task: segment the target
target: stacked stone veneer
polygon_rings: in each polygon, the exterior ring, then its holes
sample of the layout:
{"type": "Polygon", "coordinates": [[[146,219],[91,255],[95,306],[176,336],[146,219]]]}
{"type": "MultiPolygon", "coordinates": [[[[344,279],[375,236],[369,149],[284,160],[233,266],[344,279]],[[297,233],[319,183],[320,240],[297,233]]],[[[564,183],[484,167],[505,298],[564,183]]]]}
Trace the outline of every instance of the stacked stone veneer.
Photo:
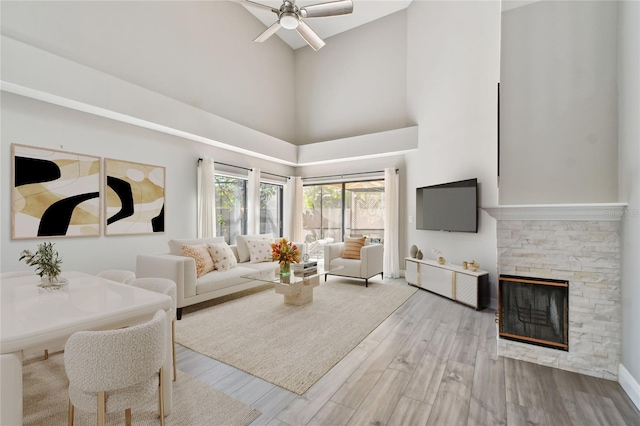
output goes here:
{"type": "Polygon", "coordinates": [[[503,274],[565,280],[569,281],[569,352],[502,339],[498,339],[498,351],[499,355],[613,380],[617,379],[618,366],[621,355],[620,226],[618,221],[595,221],[497,220],[499,274],[503,274]]]}

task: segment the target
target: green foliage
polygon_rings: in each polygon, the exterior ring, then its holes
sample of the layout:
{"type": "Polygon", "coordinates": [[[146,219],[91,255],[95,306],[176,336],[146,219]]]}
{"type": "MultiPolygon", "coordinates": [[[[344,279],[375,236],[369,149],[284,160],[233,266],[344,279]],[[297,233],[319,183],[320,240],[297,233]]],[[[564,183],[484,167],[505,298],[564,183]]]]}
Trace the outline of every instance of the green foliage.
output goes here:
{"type": "Polygon", "coordinates": [[[27,265],[36,267],[35,271],[40,277],[45,278],[50,281],[54,281],[61,273],[61,266],[62,260],[54,249],[54,244],[50,242],[46,242],[38,245],[38,250],[34,253],[28,250],[23,250],[19,259],[20,261],[24,260],[27,265]]]}

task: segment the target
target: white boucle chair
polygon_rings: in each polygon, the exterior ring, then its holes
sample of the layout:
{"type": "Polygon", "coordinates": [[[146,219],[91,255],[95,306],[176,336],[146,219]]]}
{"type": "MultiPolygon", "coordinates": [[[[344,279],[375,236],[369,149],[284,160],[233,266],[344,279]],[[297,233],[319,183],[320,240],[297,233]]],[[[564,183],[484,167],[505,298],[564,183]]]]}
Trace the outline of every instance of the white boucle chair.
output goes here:
{"type": "Polygon", "coordinates": [[[95,275],[106,279],[123,283],[127,284],[131,284],[136,277],[135,273],[131,271],[125,270],[107,270],[99,272],[95,275]]]}
{"type": "Polygon", "coordinates": [[[177,287],[175,282],[169,279],[159,278],[139,278],[132,281],[130,285],[137,287],[163,294],[170,296],[173,304],[172,313],[172,346],[173,350],[172,354],[173,360],[173,380],[177,380],[177,372],[175,352],[175,331],[177,302],[177,287]]]}
{"type": "Polygon", "coordinates": [[[74,408],[89,412],[97,412],[98,426],[105,425],[107,412],[125,411],[126,425],[131,425],[131,408],[147,402],[149,397],[158,390],[158,397],[160,424],[164,426],[164,413],[162,380],[166,343],[166,313],[160,309],[149,322],[134,326],[115,330],[99,331],[83,331],[74,333],[68,340],[65,346],[64,360],[66,373],[69,380],[69,425],[73,426],[74,408]]]}

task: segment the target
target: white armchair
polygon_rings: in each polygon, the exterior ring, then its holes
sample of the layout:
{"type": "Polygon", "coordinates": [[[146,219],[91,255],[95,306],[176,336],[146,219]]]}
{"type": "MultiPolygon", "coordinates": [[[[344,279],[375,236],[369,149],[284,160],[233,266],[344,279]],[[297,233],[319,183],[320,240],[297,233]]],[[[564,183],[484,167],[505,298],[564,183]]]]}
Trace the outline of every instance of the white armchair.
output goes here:
{"type": "Polygon", "coordinates": [[[371,244],[363,246],[360,250],[360,259],[348,259],[342,258],[344,247],[344,243],[327,244],[324,249],[324,261],[325,269],[341,266],[342,268],[325,275],[325,282],[328,275],[342,276],[365,279],[365,287],[368,287],[368,280],[374,276],[379,274],[383,278],[383,244],[371,244]]]}

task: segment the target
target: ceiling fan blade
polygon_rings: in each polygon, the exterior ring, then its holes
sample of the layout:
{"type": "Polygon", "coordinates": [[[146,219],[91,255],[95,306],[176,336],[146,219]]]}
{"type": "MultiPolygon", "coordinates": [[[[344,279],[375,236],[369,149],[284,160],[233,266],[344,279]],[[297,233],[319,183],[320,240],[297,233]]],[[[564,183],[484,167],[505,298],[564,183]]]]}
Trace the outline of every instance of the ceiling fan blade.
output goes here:
{"type": "Polygon", "coordinates": [[[281,24],[278,21],[266,29],[266,30],[253,40],[255,42],[263,42],[265,41],[274,34],[281,28],[281,24]]]}
{"type": "Polygon", "coordinates": [[[353,13],[353,4],[352,0],[340,0],[336,1],[316,4],[303,7],[300,8],[300,15],[304,18],[310,18],[334,16],[353,13]]]}
{"type": "Polygon", "coordinates": [[[323,47],[325,43],[307,24],[300,20],[298,26],[296,30],[299,34],[310,46],[314,51],[317,51],[323,47]]]}
{"type": "Polygon", "coordinates": [[[264,10],[273,12],[277,14],[279,13],[279,10],[267,5],[265,5],[249,0],[243,0],[239,2],[248,5],[254,7],[263,9],[264,10]]]}

